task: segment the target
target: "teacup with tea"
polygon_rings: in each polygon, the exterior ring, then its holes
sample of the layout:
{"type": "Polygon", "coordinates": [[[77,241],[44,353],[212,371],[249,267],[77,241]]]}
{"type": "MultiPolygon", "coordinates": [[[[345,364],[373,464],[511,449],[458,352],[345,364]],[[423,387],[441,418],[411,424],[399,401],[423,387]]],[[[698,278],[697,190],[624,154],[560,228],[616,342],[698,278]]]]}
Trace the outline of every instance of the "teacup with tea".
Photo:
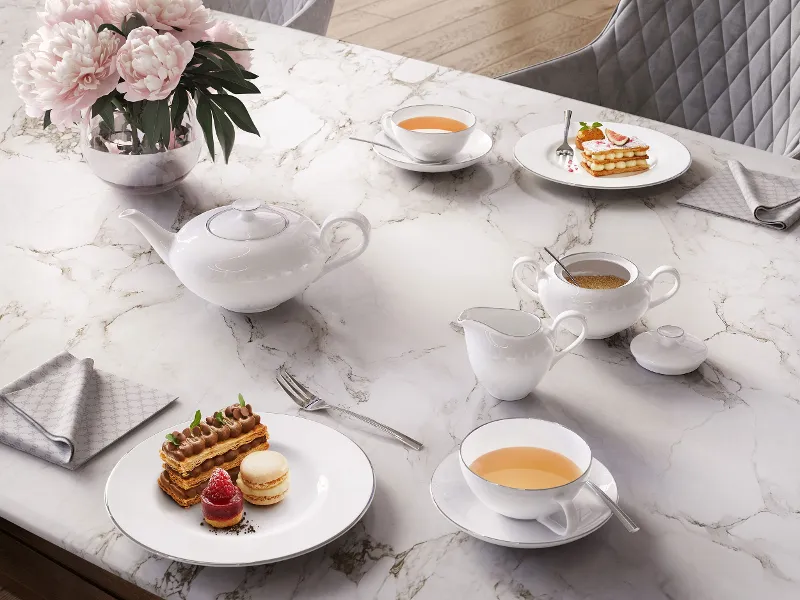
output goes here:
{"type": "Polygon", "coordinates": [[[426,104],[404,107],[385,114],[380,121],[385,134],[411,156],[423,161],[443,161],[453,157],[464,148],[476,125],[478,119],[470,112],[460,108],[445,105],[426,104]]]}
{"type": "Polygon", "coordinates": [[[591,449],[579,435],[557,423],[531,418],[510,418],[490,422],[480,426],[467,435],[461,443],[459,454],[462,473],[475,496],[495,512],[511,518],[538,521],[558,535],[567,536],[573,534],[580,520],[573,500],[588,478],[592,460],[591,449]],[[564,518],[554,519],[561,512],[564,518]]]}

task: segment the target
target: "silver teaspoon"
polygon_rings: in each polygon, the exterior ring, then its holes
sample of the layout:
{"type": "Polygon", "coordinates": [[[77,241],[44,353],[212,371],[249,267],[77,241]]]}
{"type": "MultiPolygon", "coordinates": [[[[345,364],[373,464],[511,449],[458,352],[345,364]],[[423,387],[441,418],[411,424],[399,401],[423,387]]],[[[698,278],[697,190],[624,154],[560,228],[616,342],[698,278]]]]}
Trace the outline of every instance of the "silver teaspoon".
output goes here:
{"type": "Polygon", "coordinates": [[[628,532],[634,533],[639,531],[639,527],[622,509],[617,503],[613,500],[599,487],[590,480],[587,480],[585,485],[599,497],[622,523],[628,532]]]}
{"type": "Polygon", "coordinates": [[[561,262],[550,250],[545,247],[545,251],[560,265],[566,275],[572,282],[576,286],[580,287],[575,279],[565,266],[561,262]]]}
{"type": "Polygon", "coordinates": [[[428,161],[419,159],[412,156],[403,150],[399,148],[370,140],[350,136],[349,139],[351,140],[365,143],[382,147],[404,155],[413,162],[426,165],[438,165],[447,163],[449,161],[428,161]]]}

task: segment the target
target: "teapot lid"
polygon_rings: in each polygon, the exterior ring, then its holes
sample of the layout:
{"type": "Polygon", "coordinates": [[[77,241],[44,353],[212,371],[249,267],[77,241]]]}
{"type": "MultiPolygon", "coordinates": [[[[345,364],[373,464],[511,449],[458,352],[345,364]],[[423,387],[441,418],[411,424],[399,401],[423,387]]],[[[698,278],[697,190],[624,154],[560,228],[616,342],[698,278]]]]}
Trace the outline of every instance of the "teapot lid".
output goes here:
{"type": "Polygon", "coordinates": [[[220,238],[237,241],[258,240],[273,237],[286,229],[289,223],[288,219],[282,214],[256,200],[237,200],[230,206],[216,213],[207,221],[206,226],[210,233],[220,238]]]}
{"type": "Polygon", "coordinates": [[[680,327],[672,325],[664,325],[655,330],[642,333],[636,336],[631,342],[630,349],[636,360],[642,367],[657,373],[667,375],[680,375],[696,370],[706,358],[708,353],[707,345],[698,338],[690,334],[685,333],[680,327]]]}

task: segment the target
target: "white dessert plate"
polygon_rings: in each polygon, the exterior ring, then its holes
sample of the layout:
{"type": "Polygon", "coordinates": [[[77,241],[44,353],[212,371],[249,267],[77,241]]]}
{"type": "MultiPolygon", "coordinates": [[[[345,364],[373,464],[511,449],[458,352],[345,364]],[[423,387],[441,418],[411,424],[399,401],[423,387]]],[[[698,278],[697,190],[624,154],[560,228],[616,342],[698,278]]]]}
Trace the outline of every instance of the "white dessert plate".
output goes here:
{"type": "MultiPolygon", "coordinates": [[[[418,163],[401,153],[378,146],[372,146],[375,153],[387,162],[399,168],[417,172],[435,173],[455,171],[469,167],[475,164],[491,151],[493,144],[492,137],[479,129],[475,129],[462,150],[447,162],[443,164],[430,165],[418,163]]],[[[375,142],[391,145],[397,144],[389,138],[381,131],[373,138],[375,142]]]]}
{"type": "Polygon", "coordinates": [[[283,454],[289,462],[291,487],[284,500],[275,506],[255,506],[245,502],[246,519],[256,531],[250,533],[215,530],[203,522],[201,505],[182,508],[159,488],[157,481],[162,464],[157,454],[166,434],[184,428],[187,424],[170,427],[142,442],[121,458],[110,474],[105,491],[105,504],[110,517],[121,532],[150,552],[181,562],[209,566],[244,566],[271,563],[299,556],[323,546],[342,535],[358,522],[371,504],[375,489],[375,477],[370,461],[358,445],[341,433],[317,422],[293,416],[271,413],[259,413],[269,432],[270,448],[283,454]]]}
{"type": "Polygon", "coordinates": [[[637,137],[650,146],[648,151],[650,167],[647,171],[595,177],[586,172],[581,165],[580,152],[575,145],[575,137],[579,124],[573,122],[568,140],[575,154],[571,159],[556,156],[556,149],[563,141],[563,124],[549,126],[529,133],[520,139],[514,149],[514,157],[522,167],[540,177],[570,186],[598,189],[626,189],[646,187],[666,182],[678,177],[688,170],[692,161],[690,153],[684,145],[672,137],[651,129],[622,123],[603,123],[604,126],[624,135],[637,137]]]}
{"type": "MultiPolygon", "coordinates": [[[[492,544],[517,548],[544,548],[566,544],[587,536],[597,530],[611,518],[611,512],[590,490],[583,488],[574,499],[580,522],[574,534],[568,537],[560,537],[537,521],[512,519],[496,513],[483,504],[472,492],[465,481],[460,469],[458,451],[445,458],[433,474],[430,486],[432,500],[442,515],[467,534],[492,544]]],[[[606,467],[595,458],[592,463],[589,478],[614,500],[618,500],[618,492],[615,480],[606,467]]]]}

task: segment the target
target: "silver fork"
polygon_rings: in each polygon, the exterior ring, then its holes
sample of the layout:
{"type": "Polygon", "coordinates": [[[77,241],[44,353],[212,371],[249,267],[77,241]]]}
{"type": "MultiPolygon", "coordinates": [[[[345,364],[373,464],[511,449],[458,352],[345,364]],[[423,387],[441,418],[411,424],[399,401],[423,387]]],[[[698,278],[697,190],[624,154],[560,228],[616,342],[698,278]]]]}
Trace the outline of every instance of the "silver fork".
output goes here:
{"type": "Polygon", "coordinates": [[[314,394],[299,381],[283,368],[281,368],[276,379],[279,384],[294,402],[304,410],[312,411],[332,409],[365,422],[394,437],[415,450],[421,450],[423,445],[412,438],[392,428],[382,424],[368,417],[358,414],[346,409],[326,402],[314,394]]]}
{"type": "Polygon", "coordinates": [[[572,157],[574,153],[572,148],[568,143],[568,136],[572,113],[572,110],[566,109],[564,114],[565,124],[563,142],[556,150],[557,156],[572,157]]]}

